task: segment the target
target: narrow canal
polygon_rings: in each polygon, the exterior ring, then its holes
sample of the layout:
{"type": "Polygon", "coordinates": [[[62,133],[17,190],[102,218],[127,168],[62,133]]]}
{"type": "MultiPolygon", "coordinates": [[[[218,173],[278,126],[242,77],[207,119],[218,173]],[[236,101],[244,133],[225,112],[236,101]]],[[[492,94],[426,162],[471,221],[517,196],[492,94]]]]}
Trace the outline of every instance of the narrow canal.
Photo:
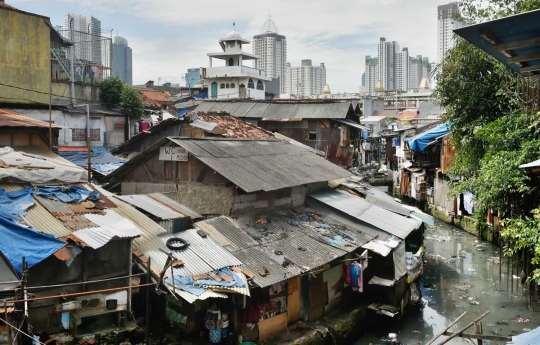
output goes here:
{"type": "MultiPolygon", "coordinates": [[[[427,266],[420,283],[423,296],[423,305],[416,308],[409,309],[404,317],[395,319],[377,315],[377,327],[356,342],[355,345],[384,344],[381,338],[389,333],[396,333],[400,342],[410,345],[424,344],[466,310],[467,314],[450,330],[456,330],[464,326],[485,312],[490,312],[483,320],[483,334],[494,334],[509,336],[520,334],[540,326],[540,304],[534,302],[533,307],[536,311],[528,310],[528,290],[524,289],[518,277],[508,277],[506,260],[502,263],[502,282],[499,287],[499,248],[487,242],[479,241],[476,237],[436,220],[435,227],[427,230],[425,236],[427,266]]],[[[452,339],[448,344],[476,344],[476,340],[452,339]]],[[[484,345],[504,344],[504,342],[484,341],[484,345]]],[[[469,332],[474,334],[474,327],[470,327],[469,332]]]]}

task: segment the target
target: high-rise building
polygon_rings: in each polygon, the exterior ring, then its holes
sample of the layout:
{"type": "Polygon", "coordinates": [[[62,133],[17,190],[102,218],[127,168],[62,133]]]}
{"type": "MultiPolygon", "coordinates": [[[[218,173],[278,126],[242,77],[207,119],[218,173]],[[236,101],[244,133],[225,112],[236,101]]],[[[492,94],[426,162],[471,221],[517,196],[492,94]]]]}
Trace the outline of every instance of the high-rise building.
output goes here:
{"type": "Polygon", "coordinates": [[[405,91],[409,90],[409,55],[408,48],[404,47],[400,52],[395,55],[396,59],[395,74],[396,75],[394,89],[405,91]]]}
{"type": "Polygon", "coordinates": [[[376,84],[379,79],[378,61],[377,57],[366,56],[365,61],[365,91],[370,93],[374,92],[376,84]]]}
{"type": "Polygon", "coordinates": [[[366,86],[366,78],[365,71],[362,75],[361,80],[361,86],[366,86]]]}
{"type": "Polygon", "coordinates": [[[378,54],[377,58],[366,55],[365,64],[365,89],[367,93],[372,93],[378,90],[390,90],[407,91],[418,87],[422,78],[431,79],[429,59],[420,55],[416,57],[409,56],[409,50],[405,46],[400,52],[398,41],[387,42],[385,38],[381,36],[378,46],[378,54]]]}
{"type": "Polygon", "coordinates": [[[280,80],[280,93],[284,92],[287,84],[286,80],[287,76],[287,46],[286,37],[280,34],[277,26],[269,16],[261,28],[261,33],[253,36],[252,46],[252,50],[254,54],[259,56],[259,59],[253,61],[253,67],[265,71],[267,77],[275,78],[280,80]]]}
{"type": "Polygon", "coordinates": [[[76,58],[84,62],[91,62],[97,64],[102,64],[102,54],[101,25],[101,21],[92,16],[84,16],[73,14],[65,14],[65,30],[67,30],[66,35],[68,39],[74,42],[81,42],[87,40],[90,36],[90,45],[86,44],[75,46],[75,52],[76,58]],[[83,36],[81,33],[88,34],[83,36]]]}
{"type": "Polygon", "coordinates": [[[437,62],[441,63],[447,51],[455,46],[455,40],[453,30],[457,29],[463,26],[461,22],[455,19],[455,15],[459,13],[459,2],[451,2],[447,4],[438,6],[438,22],[437,33],[438,37],[437,46],[438,47],[437,54],[437,62]]]}
{"type": "Polygon", "coordinates": [[[187,73],[185,73],[185,87],[192,88],[200,84],[201,74],[200,68],[191,68],[187,70],[187,73]]]}
{"type": "Polygon", "coordinates": [[[132,49],[128,46],[128,42],[124,37],[116,36],[113,43],[112,48],[113,52],[112,75],[118,77],[125,83],[129,85],[133,85],[132,76],[132,49]]]}
{"type": "Polygon", "coordinates": [[[300,97],[308,97],[314,95],[321,95],[326,84],[326,71],[324,63],[321,63],[320,66],[312,66],[312,60],[306,59],[301,61],[301,66],[291,67],[290,63],[287,63],[287,93],[300,97]]]}

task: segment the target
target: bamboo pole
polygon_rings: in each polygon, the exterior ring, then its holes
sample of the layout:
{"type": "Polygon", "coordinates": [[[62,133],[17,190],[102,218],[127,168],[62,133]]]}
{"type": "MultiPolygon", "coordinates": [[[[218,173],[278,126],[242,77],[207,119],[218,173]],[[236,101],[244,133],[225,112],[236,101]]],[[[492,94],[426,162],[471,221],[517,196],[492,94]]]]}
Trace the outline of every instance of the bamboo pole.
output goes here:
{"type": "Polygon", "coordinates": [[[53,288],[60,287],[65,287],[72,286],[89,284],[96,283],[105,282],[114,280],[127,279],[144,275],[147,273],[141,273],[139,274],[130,275],[126,276],[118,277],[103,279],[99,280],[87,281],[72,283],[43,286],[27,287],[27,290],[36,290],[53,288]]]}
{"type": "Polygon", "coordinates": [[[479,321],[488,314],[489,314],[490,311],[487,311],[481,315],[473,321],[468,324],[464,327],[454,333],[446,339],[443,341],[438,344],[441,345],[448,343],[451,339],[452,339],[458,336],[474,324],[479,321]]]}
{"type": "MultiPolygon", "coordinates": [[[[148,287],[146,290],[146,318],[145,323],[146,327],[145,331],[146,345],[150,345],[150,300],[149,302],[150,294],[150,290],[148,287]]],[[[148,257],[147,268],[147,282],[151,280],[151,257],[148,257]]],[[[174,279],[174,276],[171,278],[174,279]]]]}
{"type": "Polygon", "coordinates": [[[447,326],[440,332],[436,335],[428,342],[424,345],[429,345],[431,344],[442,335],[451,327],[456,324],[459,320],[467,314],[466,310],[451,323],[447,326]]]}

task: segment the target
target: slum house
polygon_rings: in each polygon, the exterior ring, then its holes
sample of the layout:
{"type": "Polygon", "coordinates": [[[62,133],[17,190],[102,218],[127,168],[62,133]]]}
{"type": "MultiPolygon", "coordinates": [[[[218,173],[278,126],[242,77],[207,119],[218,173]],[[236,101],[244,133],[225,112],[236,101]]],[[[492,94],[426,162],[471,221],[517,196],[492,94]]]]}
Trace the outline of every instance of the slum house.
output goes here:
{"type": "Polygon", "coordinates": [[[359,124],[358,118],[361,112],[358,102],[353,106],[350,101],[336,100],[296,100],[251,101],[206,101],[197,107],[196,111],[225,111],[236,117],[240,118],[272,132],[276,132],[293,139],[316,150],[325,152],[326,159],[337,165],[348,167],[353,166],[353,154],[355,149],[359,149],[361,135],[359,129],[351,124],[359,124]]]}
{"type": "Polygon", "coordinates": [[[120,188],[123,195],[144,194],[151,192],[161,192],[204,215],[225,215],[255,209],[271,209],[278,206],[289,207],[303,205],[305,194],[320,188],[324,188],[329,180],[351,176],[348,172],[323,159],[305,148],[285,141],[274,139],[187,138],[179,137],[169,137],[162,139],[129,161],[109,175],[110,180],[107,189],[120,188]]]}
{"type": "Polygon", "coordinates": [[[125,157],[142,152],[164,137],[175,136],[198,138],[213,137],[236,138],[269,139],[275,138],[272,133],[245,121],[236,118],[225,112],[190,112],[179,118],[173,118],[165,120],[154,126],[134,136],[116,149],[112,150],[112,153],[121,155],[125,157]]]}
{"type": "Polygon", "coordinates": [[[420,289],[418,280],[421,274],[423,265],[423,235],[424,229],[423,222],[416,218],[410,217],[410,210],[405,208],[388,210],[371,203],[359,195],[355,196],[348,192],[334,189],[319,191],[309,194],[306,200],[306,204],[324,215],[337,219],[347,225],[354,226],[362,225],[365,232],[374,238],[360,247],[369,250],[368,260],[363,264],[369,268],[364,271],[365,292],[371,303],[368,308],[376,313],[393,317],[399,314],[403,315],[404,309],[409,303],[416,303],[420,301],[420,289]]]}
{"type": "Polygon", "coordinates": [[[61,127],[55,124],[49,125],[49,123],[32,119],[10,110],[4,109],[0,109],[0,146],[21,147],[28,146],[37,147],[41,147],[50,149],[50,145],[54,146],[57,145],[59,133],[61,127]]]}
{"type": "Polygon", "coordinates": [[[135,135],[140,132],[146,130],[152,126],[164,120],[177,117],[178,112],[174,106],[174,102],[170,99],[171,95],[168,91],[161,91],[153,88],[153,81],[150,86],[147,82],[147,87],[133,87],[140,95],[143,101],[144,107],[144,116],[142,120],[134,122],[132,135],[135,135]]]}
{"type": "Polygon", "coordinates": [[[363,263],[364,259],[358,249],[372,239],[361,226],[350,227],[306,207],[298,207],[293,210],[288,208],[270,211],[242,213],[235,219],[224,216],[199,222],[196,227],[204,231],[240,260],[252,275],[250,280],[251,294],[238,308],[237,313],[238,322],[236,331],[242,335],[244,341],[264,341],[286,331],[287,325],[299,320],[316,321],[338,307],[346,299],[350,305],[354,301],[363,301],[362,284],[357,281],[346,283],[348,276],[345,268],[356,261],[363,263]]]}
{"type": "MultiPolygon", "coordinates": [[[[74,335],[99,332],[112,326],[120,327],[126,325],[127,315],[130,311],[131,289],[131,240],[144,232],[133,222],[117,213],[117,205],[92,186],[79,184],[86,180],[86,171],[58,157],[30,155],[5,148],[0,156],[4,163],[0,171],[0,178],[3,202],[12,205],[1,213],[1,228],[4,238],[11,238],[10,244],[0,243],[0,250],[19,274],[24,274],[26,280],[24,293],[13,297],[27,296],[31,298],[28,308],[28,323],[38,335],[42,330],[52,334],[68,330],[74,335]],[[24,256],[26,265],[22,263],[24,256]]],[[[144,231],[156,235],[164,230],[155,224],[144,231]]],[[[20,305],[13,320],[23,321],[24,309],[20,305]]]]}

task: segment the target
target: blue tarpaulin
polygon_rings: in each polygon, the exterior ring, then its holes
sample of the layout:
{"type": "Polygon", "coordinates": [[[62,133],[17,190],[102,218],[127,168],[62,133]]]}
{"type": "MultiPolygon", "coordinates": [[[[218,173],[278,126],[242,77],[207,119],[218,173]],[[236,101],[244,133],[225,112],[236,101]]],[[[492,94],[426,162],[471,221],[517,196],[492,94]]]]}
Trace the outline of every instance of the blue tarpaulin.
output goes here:
{"type": "Polygon", "coordinates": [[[32,194],[68,203],[78,203],[88,199],[94,201],[99,199],[99,193],[75,186],[68,187],[40,187],[36,189],[29,187],[13,192],[8,192],[0,188],[0,250],[5,257],[9,260],[18,273],[22,273],[22,257],[25,257],[29,268],[42,261],[66,245],[66,242],[60,240],[51,235],[45,234],[28,227],[18,224],[20,217],[26,215],[26,210],[35,204],[32,194]]]}
{"type": "MultiPolygon", "coordinates": [[[[212,272],[221,277],[224,274],[226,274],[234,279],[234,281],[226,281],[228,280],[217,281],[210,277],[204,280],[195,280],[191,277],[188,277],[177,275],[174,276],[174,285],[175,287],[193,294],[199,296],[203,294],[206,286],[240,287],[244,287],[245,285],[238,275],[233,272],[233,271],[226,267],[222,269],[212,272]]],[[[171,278],[168,278],[165,281],[172,286],[173,282],[171,278]]]]}
{"type": "MultiPolygon", "coordinates": [[[[115,170],[126,162],[126,160],[117,157],[107,152],[97,151],[92,148],[91,155],[91,161],[92,169],[101,173],[105,175],[115,170]]],[[[83,151],[60,151],[59,154],[63,158],[68,160],[74,164],[85,167],[87,166],[88,158],[87,152],[83,151]]]]}
{"type": "Polygon", "coordinates": [[[178,117],[181,117],[187,113],[188,113],[188,109],[183,109],[178,112],[178,117]]]}
{"type": "Polygon", "coordinates": [[[408,140],[409,146],[412,151],[419,152],[423,151],[428,145],[436,139],[445,135],[447,135],[450,131],[450,123],[445,123],[417,135],[413,137],[408,140]]]}
{"type": "Polygon", "coordinates": [[[208,91],[203,91],[205,92],[202,92],[194,96],[193,97],[194,100],[208,100],[208,91]]]}

